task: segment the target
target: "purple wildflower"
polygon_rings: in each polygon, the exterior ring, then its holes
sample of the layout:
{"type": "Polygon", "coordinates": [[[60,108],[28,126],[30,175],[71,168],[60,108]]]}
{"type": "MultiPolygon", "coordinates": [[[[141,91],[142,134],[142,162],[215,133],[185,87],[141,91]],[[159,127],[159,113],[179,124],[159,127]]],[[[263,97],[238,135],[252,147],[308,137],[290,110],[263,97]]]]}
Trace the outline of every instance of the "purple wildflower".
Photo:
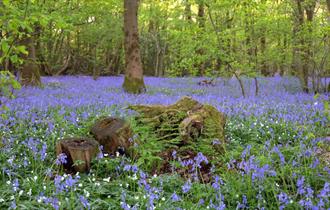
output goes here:
{"type": "Polygon", "coordinates": [[[250,155],[251,145],[248,145],[244,150],[241,155],[242,160],[243,159],[249,155],[250,155]]]}
{"type": "Polygon", "coordinates": [[[200,199],[198,203],[198,206],[200,206],[204,204],[205,202],[205,200],[204,199],[200,199]]]}
{"type": "Polygon", "coordinates": [[[189,181],[185,183],[182,187],[183,194],[184,193],[190,192],[189,191],[191,188],[191,184],[189,181]]]}
{"type": "Polygon", "coordinates": [[[103,159],[104,157],[103,151],[103,147],[101,144],[99,147],[99,153],[97,155],[97,159],[103,159]]]}
{"type": "Polygon", "coordinates": [[[213,183],[212,182],[212,187],[216,190],[220,190],[220,185],[224,184],[223,183],[223,182],[219,176],[215,176],[214,179],[215,179],[213,183]]]}
{"type": "Polygon", "coordinates": [[[285,157],[284,156],[281,152],[277,146],[274,146],[274,149],[273,147],[272,152],[276,153],[279,157],[280,159],[281,165],[284,165],[285,163],[285,157]]]}
{"type": "Polygon", "coordinates": [[[64,153],[60,153],[57,158],[55,164],[56,162],[56,165],[66,164],[67,162],[67,155],[64,153]]]}
{"type": "Polygon", "coordinates": [[[212,142],[212,145],[217,145],[221,144],[221,143],[218,139],[214,139],[212,142]]]}
{"type": "Polygon", "coordinates": [[[195,165],[199,168],[201,168],[201,165],[199,165],[203,162],[206,164],[208,164],[208,161],[206,157],[205,157],[200,151],[194,159],[195,161],[195,165]]]}
{"type": "Polygon", "coordinates": [[[14,199],[11,203],[9,210],[10,209],[17,209],[16,201],[14,199]]]}
{"type": "Polygon", "coordinates": [[[181,198],[174,192],[171,196],[171,199],[173,202],[177,202],[181,200],[181,198]]]}
{"type": "Polygon", "coordinates": [[[280,209],[283,210],[289,202],[289,198],[287,194],[283,192],[282,192],[277,196],[280,204],[280,209]]]}
{"type": "Polygon", "coordinates": [[[304,176],[300,177],[297,181],[297,184],[298,194],[303,195],[305,192],[304,182],[305,180],[304,176]]]}
{"type": "Polygon", "coordinates": [[[322,198],[326,198],[330,197],[330,185],[327,181],[324,185],[323,189],[321,190],[317,197],[322,198]]]}
{"type": "Polygon", "coordinates": [[[44,161],[47,155],[47,144],[45,143],[43,143],[42,147],[39,153],[40,153],[40,158],[43,162],[44,161]]]}
{"type": "Polygon", "coordinates": [[[176,150],[173,150],[172,152],[172,156],[175,160],[177,156],[177,154],[176,150]]]}
{"type": "Polygon", "coordinates": [[[84,208],[89,209],[90,209],[90,205],[87,199],[83,196],[79,196],[79,199],[81,203],[84,207],[84,208]]]}

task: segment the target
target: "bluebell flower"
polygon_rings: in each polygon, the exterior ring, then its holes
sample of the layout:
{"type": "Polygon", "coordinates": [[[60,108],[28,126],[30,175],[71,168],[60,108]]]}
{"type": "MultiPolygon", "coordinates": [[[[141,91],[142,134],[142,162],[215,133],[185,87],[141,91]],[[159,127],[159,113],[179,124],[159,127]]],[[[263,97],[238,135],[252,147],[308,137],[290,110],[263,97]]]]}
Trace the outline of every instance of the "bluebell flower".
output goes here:
{"type": "Polygon", "coordinates": [[[85,197],[81,195],[80,197],[79,195],[79,199],[81,203],[86,209],[90,209],[90,205],[88,201],[85,197]]]}
{"type": "Polygon", "coordinates": [[[207,156],[206,158],[200,151],[197,155],[197,156],[194,157],[195,162],[195,166],[199,168],[201,168],[201,165],[200,164],[204,162],[206,164],[208,164],[207,156]]]}
{"type": "Polygon", "coordinates": [[[212,187],[216,190],[220,190],[220,186],[221,184],[222,186],[223,182],[219,176],[215,176],[214,178],[214,182],[212,183],[212,187]]]}
{"type": "Polygon", "coordinates": [[[188,181],[186,182],[185,183],[182,187],[183,194],[184,193],[186,193],[190,191],[191,187],[191,183],[188,181]]]}
{"type": "Polygon", "coordinates": [[[65,153],[61,153],[57,156],[56,163],[55,161],[56,165],[66,164],[67,162],[67,155],[65,153]]]}
{"type": "Polygon", "coordinates": [[[176,159],[177,155],[176,157],[177,153],[175,149],[174,151],[173,149],[172,154],[173,159],[176,159]]]}
{"type": "Polygon", "coordinates": [[[204,199],[200,199],[198,203],[198,206],[200,206],[204,204],[205,202],[205,200],[204,199]]]}
{"type": "Polygon", "coordinates": [[[241,155],[241,158],[244,159],[245,159],[245,156],[246,158],[249,154],[250,156],[251,145],[248,145],[243,151],[241,155]]]}
{"type": "Polygon", "coordinates": [[[305,180],[304,176],[303,176],[301,177],[297,180],[297,184],[298,194],[302,195],[305,194],[305,190],[306,192],[304,184],[305,180]]]}
{"type": "Polygon", "coordinates": [[[181,198],[174,192],[171,196],[171,199],[173,202],[177,202],[181,200],[181,198]]]}
{"type": "Polygon", "coordinates": [[[47,144],[45,143],[44,142],[40,151],[40,157],[41,161],[44,161],[47,155],[47,144]]]}
{"type": "Polygon", "coordinates": [[[330,183],[328,182],[327,181],[324,185],[323,189],[321,190],[317,197],[322,198],[329,198],[330,196],[330,183]]]}

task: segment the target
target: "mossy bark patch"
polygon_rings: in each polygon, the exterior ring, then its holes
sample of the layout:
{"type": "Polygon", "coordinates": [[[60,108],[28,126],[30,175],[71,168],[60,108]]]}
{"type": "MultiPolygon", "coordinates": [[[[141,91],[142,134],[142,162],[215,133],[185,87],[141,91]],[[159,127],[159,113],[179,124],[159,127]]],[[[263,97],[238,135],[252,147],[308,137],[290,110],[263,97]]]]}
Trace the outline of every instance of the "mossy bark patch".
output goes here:
{"type": "Polygon", "coordinates": [[[123,86],[124,90],[129,93],[137,94],[145,92],[146,90],[143,78],[142,79],[138,78],[131,78],[127,76],[126,75],[124,81],[123,86]]]}

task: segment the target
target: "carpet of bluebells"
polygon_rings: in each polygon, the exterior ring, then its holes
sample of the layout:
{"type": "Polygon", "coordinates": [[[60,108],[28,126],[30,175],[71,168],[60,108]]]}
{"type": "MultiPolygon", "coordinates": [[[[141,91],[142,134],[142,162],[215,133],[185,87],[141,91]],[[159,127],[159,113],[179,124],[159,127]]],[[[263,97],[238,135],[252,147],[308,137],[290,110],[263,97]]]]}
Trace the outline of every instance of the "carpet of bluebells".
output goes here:
{"type": "MultiPolygon", "coordinates": [[[[83,76],[75,77],[43,77],[43,87],[26,87],[16,92],[16,99],[6,100],[6,108],[0,109],[0,161],[0,209],[330,209],[330,165],[319,155],[321,151],[329,149],[329,115],[327,106],[330,96],[323,94],[318,95],[302,93],[296,78],[259,78],[259,95],[255,96],[254,80],[244,79],[247,98],[242,98],[237,80],[218,78],[215,86],[198,86],[199,78],[145,78],[147,93],[139,95],[125,94],[121,88],[123,77],[102,77],[95,81],[91,78],[83,76]],[[89,128],[99,116],[118,116],[128,119],[136,114],[124,108],[131,104],[170,104],[187,95],[203,103],[211,104],[227,115],[226,134],[226,152],[219,159],[219,163],[210,170],[211,182],[205,183],[196,176],[192,179],[184,179],[174,171],[170,174],[153,174],[148,172],[145,166],[124,156],[114,158],[100,153],[95,161],[89,174],[65,174],[61,166],[67,159],[61,155],[56,157],[54,149],[56,142],[61,138],[73,136],[89,136],[89,128]]],[[[188,161],[183,161],[173,152],[172,167],[185,167],[190,164],[194,169],[191,173],[197,173],[201,166],[209,161],[202,153],[188,161]]],[[[134,128],[137,132],[133,139],[142,138],[138,128],[134,128]]]]}

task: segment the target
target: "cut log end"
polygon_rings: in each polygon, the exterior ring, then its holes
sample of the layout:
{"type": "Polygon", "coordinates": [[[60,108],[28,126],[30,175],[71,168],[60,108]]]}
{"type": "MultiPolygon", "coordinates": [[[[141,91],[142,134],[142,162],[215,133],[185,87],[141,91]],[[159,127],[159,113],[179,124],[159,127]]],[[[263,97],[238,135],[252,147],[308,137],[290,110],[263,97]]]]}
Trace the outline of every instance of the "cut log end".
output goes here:
{"type": "Polygon", "coordinates": [[[79,172],[89,172],[91,166],[91,162],[93,158],[95,158],[99,151],[99,144],[95,140],[87,138],[66,138],[68,139],[63,139],[58,142],[56,146],[56,153],[58,157],[61,153],[64,153],[67,157],[66,163],[62,166],[68,171],[79,172]]]}

